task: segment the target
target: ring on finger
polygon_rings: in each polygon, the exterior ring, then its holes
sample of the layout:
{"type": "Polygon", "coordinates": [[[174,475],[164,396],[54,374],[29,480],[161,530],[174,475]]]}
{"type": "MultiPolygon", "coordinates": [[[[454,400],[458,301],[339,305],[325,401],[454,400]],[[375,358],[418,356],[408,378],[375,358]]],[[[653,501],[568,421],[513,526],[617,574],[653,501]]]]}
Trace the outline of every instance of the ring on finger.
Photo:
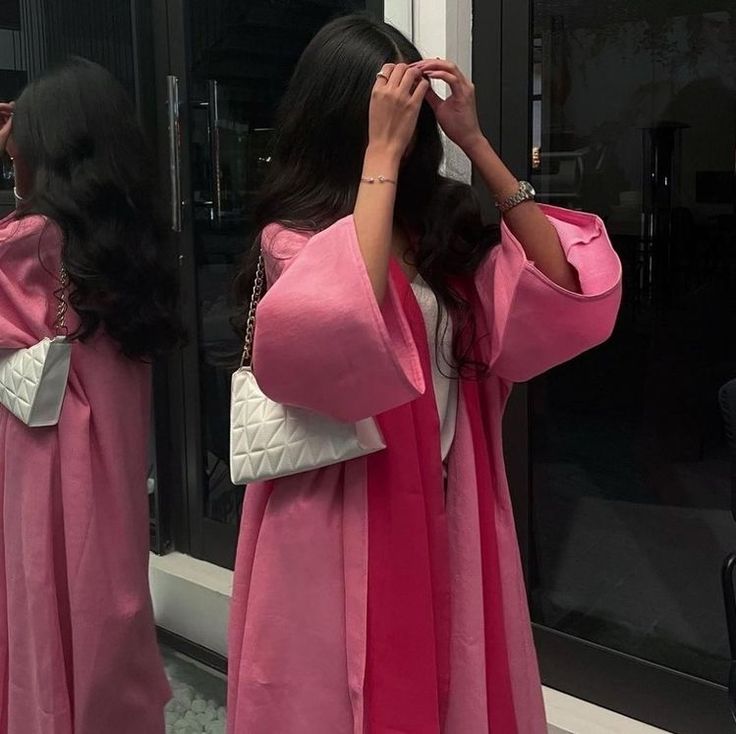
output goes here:
{"type": "Polygon", "coordinates": [[[384,73],[382,72],[378,72],[376,75],[377,78],[381,78],[383,79],[387,82],[389,81],[389,77],[384,73]]]}

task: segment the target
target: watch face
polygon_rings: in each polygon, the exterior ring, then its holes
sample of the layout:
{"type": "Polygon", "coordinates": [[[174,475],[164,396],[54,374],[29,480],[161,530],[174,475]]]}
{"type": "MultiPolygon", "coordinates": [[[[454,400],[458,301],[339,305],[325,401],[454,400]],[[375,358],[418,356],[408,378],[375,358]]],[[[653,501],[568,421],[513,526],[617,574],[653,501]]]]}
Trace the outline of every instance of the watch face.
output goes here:
{"type": "Polygon", "coordinates": [[[525,193],[526,193],[533,197],[536,195],[536,191],[530,183],[525,181],[526,182],[522,182],[522,187],[525,193]]]}

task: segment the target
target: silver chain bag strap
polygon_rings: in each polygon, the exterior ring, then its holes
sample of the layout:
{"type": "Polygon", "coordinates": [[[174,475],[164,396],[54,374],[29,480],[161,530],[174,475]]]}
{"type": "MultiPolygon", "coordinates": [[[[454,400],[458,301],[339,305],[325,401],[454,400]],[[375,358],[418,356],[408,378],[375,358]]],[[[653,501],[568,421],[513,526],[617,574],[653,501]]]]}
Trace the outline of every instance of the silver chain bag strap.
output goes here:
{"type": "Polygon", "coordinates": [[[60,284],[54,295],[58,301],[55,325],[56,336],[45,338],[32,347],[14,350],[0,350],[0,403],[21,421],[30,427],[49,427],[58,423],[66,391],[71,358],[71,345],[67,338],[68,332],[66,327],[68,276],[62,265],[59,277],[60,284]]]}
{"type": "Polygon", "coordinates": [[[386,448],[383,438],[375,420],[371,418],[354,423],[342,423],[304,409],[280,404],[270,399],[260,390],[251,366],[256,324],[256,311],[265,287],[265,270],[262,252],[259,258],[247,319],[245,341],[240,368],[232,376],[231,399],[230,465],[232,482],[236,485],[269,480],[310,471],[364,456],[386,448]]]}

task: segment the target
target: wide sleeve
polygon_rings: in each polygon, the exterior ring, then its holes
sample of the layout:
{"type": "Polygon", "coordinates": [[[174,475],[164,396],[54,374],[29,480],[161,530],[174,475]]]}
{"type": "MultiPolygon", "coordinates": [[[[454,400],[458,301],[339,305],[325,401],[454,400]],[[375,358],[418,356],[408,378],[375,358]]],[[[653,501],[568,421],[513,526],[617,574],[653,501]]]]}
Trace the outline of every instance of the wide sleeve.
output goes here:
{"type": "Polygon", "coordinates": [[[621,263],[612,246],[602,221],[594,215],[543,205],[543,210],[557,231],[568,262],[577,270],[582,293],[570,292],[555,284],[528,260],[520,243],[506,226],[502,225],[502,240],[476,275],[476,286],[490,335],[490,354],[486,355],[494,374],[513,383],[526,381],[562,363],[603,342],[611,335],[621,301],[621,263]]]}
{"type": "Polygon", "coordinates": [[[354,221],[351,215],[312,237],[276,226],[267,227],[262,236],[262,248],[270,286],[257,310],[253,368],[261,389],[272,399],[284,404],[301,407],[347,422],[374,416],[412,400],[424,393],[425,385],[418,353],[397,292],[391,284],[382,305],[376,299],[359,246],[354,221]]]}
{"type": "Polygon", "coordinates": [[[59,287],[60,281],[58,276],[61,257],[62,236],[58,228],[48,220],[39,216],[30,216],[17,219],[13,214],[0,222],[0,349],[16,349],[32,346],[42,339],[55,334],[56,304],[54,293],[59,287]]]}

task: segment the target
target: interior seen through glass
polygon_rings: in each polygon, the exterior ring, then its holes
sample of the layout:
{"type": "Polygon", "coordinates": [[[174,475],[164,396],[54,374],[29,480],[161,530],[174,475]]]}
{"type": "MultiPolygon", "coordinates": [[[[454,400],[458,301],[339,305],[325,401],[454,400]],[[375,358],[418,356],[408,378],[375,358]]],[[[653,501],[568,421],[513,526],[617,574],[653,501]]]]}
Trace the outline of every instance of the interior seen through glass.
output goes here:
{"type": "Polygon", "coordinates": [[[736,57],[734,3],[697,0],[611,3],[600,0],[535,0],[532,180],[544,202],[597,212],[605,222],[624,267],[624,303],[613,339],[602,347],[534,382],[531,391],[534,555],[532,589],[534,620],[555,629],[714,681],[726,683],[728,654],[719,573],[725,555],[736,548],[729,479],[734,447],[727,445],[718,400],[719,387],[736,377],[736,228],[734,178],[736,119],[736,57]]]}

